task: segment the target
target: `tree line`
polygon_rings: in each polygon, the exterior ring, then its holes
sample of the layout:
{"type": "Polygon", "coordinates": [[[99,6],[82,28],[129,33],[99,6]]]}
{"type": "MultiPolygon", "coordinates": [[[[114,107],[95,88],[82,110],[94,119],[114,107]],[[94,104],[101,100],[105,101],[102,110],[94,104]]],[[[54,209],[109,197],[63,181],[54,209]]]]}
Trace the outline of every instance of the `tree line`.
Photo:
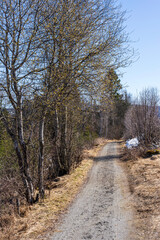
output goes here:
{"type": "Polygon", "coordinates": [[[1,171],[7,161],[7,169],[13,167],[12,175],[18,169],[27,202],[32,204],[35,200],[35,188],[38,187],[39,194],[42,199],[45,193],[44,178],[53,178],[67,173],[81,161],[81,151],[83,146],[99,135],[108,135],[113,136],[115,122],[120,123],[118,116],[119,106],[127,106],[127,98],[118,93],[122,87],[116,72],[121,67],[125,67],[130,63],[133,52],[129,45],[129,39],[124,27],[126,13],[112,0],[103,1],[97,0],[44,0],[0,0],[0,87],[1,105],[0,112],[1,120],[0,124],[1,134],[1,171]],[[113,127],[109,134],[108,125],[113,127]],[[7,144],[4,150],[4,141],[7,144]]]}

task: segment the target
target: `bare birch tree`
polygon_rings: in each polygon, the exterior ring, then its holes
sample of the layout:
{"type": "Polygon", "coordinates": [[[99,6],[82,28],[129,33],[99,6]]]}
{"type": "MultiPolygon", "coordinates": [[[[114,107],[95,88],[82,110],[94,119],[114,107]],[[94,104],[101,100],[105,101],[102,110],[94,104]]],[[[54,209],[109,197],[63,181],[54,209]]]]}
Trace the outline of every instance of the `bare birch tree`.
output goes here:
{"type": "Polygon", "coordinates": [[[131,49],[127,46],[128,36],[124,30],[124,20],[125,12],[121,11],[120,7],[115,5],[114,1],[110,0],[104,1],[80,1],[66,1],[61,0],[57,1],[46,1],[46,7],[43,14],[49,13],[44,22],[44,31],[47,37],[44,44],[45,59],[48,67],[44,77],[45,87],[44,92],[47,92],[48,99],[50,99],[50,106],[55,111],[56,108],[62,110],[56,112],[61,115],[58,119],[62,119],[57,126],[60,126],[59,130],[60,137],[59,141],[60,147],[59,151],[60,153],[59,160],[60,158],[62,168],[66,165],[65,155],[67,146],[66,142],[67,124],[67,105],[76,92],[85,98],[92,95],[95,100],[99,95],[98,90],[109,87],[109,80],[107,85],[104,84],[104,80],[107,73],[112,68],[116,69],[120,66],[125,66],[129,64],[129,56],[131,56],[131,49]]]}
{"type": "Polygon", "coordinates": [[[0,85],[3,98],[3,106],[11,107],[14,112],[11,117],[10,121],[3,113],[3,109],[1,109],[1,116],[7,130],[13,141],[15,150],[16,150],[20,172],[26,192],[26,198],[29,203],[33,203],[34,189],[32,179],[30,173],[27,150],[27,144],[29,143],[31,134],[24,132],[25,128],[23,118],[23,102],[26,98],[31,97],[32,90],[31,90],[35,83],[34,80],[36,74],[42,70],[40,65],[38,65],[38,36],[37,36],[40,23],[39,11],[40,13],[43,2],[37,0],[33,1],[25,0],[26,1],[16,0],[11,1],[9,0],[2,0],[0,6],[0,54],[1,76],[1,81],[0,85]]]}

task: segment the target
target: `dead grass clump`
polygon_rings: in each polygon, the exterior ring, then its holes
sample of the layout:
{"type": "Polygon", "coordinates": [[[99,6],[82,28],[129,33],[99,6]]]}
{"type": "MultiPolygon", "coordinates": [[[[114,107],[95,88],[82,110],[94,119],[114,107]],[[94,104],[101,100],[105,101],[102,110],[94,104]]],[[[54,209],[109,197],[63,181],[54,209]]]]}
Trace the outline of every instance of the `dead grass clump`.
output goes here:
{"type": "Polygon", "coordinates": [[[11,177],[9,177],[5,175],[4,176],[0,176],[0,211],[2,215],[3,211],[5,213],[10,209],[9,205],[11,206],[15,205],[16,199],[19,198],[19,200],[23,201],[24,200],[24,196],[22,184],[21,180],[19,176],[11,177]],[[5,207],[5,205],[8,205],[8,208],[5,207]]]}
{"type": "Polygon", "coordinates": [[[7,215],[4,215],[0,216],[0,227],[2,230],[6,228],[6,227],[10,227],[14,221],[14,219],[13,215],[5,214],[7,215]]]}
{"type": "Polygon", "coordinates": [[[94,141],[94,146],[98,146],[102,145],[108,141],[109,140],[107,140],[104,138],[96,138],[94,141]]]}
{"type": "Polygon", "coordinates": [[[30,209],[28,207],[24,205],[25,206],[21,206],[20,209],[20,217],[26,217],[28,213],[28,209],[30,209]]]}
{"type": "MultiPolygon", "coordinates": [[[[19,218],[17,209],[16,204],[16,198],[17,200],[18,198],[22,205],[23,203],[24,205],[25,201],[23,193],[23,188],[18,174],[15,174],[15,177],[14,177],[10,175],[4,174],[0,176],[0,239],[3,240],[9,239],[13,239],[12,233],[12,229],[13,229],[15,223],[16,217],[19,218]]],[[[23,209],[22,207],[20,214],[24,215],[23,209]]]]}

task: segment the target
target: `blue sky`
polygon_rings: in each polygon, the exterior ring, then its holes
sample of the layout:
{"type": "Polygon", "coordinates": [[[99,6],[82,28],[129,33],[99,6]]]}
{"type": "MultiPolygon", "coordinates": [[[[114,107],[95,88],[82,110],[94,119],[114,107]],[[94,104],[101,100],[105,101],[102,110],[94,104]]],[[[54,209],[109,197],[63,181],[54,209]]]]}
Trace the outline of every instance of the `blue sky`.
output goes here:
{"type": "Polygon", "coordinates": [[[119,0],[122,5],[122,9],[128,11],[127,16],[128,14],[129,18],[126,22],[127,28],[125,29],[129,32],[133,32],[130,35],[130,39],[137,42],[131,45],[136,49],[138,49],[139,55],[139,60],[131,65],[130,67],[123,69],[124,74],[121,78],[122,84],[128,86],[126,91],[130,93],[134,96],[136,96],[138,92],[145,88],[150,87],[156,87],[160,92],[160,0],[119,0]]]}

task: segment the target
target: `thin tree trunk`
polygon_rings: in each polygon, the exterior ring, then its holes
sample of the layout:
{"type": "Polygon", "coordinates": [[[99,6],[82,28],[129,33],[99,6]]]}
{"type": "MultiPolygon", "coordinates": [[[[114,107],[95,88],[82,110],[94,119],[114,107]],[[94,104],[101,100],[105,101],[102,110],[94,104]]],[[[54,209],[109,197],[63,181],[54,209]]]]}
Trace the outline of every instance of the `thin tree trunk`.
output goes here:
{"type": "Polygon", "coordinates": [[[43,171],[44,155],[44,118],[42,115],[42,117],[39,124],[39,157],[38,170],[39,192],[41,198],[44,198],[44,180],[43,171]]]}
{"type": "MultiPolygon", "coordinates": [[[[17,115],[18,134],[18,138],[20,145],[22,154],[21,155],[22,160],[23,164],[23,170],[25,178],[25,183],[27,190],[27,201],[32,204],[34,201],[34,189],[32,179],[30,173],[28,161],[27,151],[27,147],[25,142],[24,140],[23,123],[22,105],[22,99],[20,99],[18,105],[19,107],[16,113],[17,115]]],[[[17,148],[15,145],[16,151],[17,153],[17,148]]]]}
{"type": "Polygon", "coordinates": [[[57,142],[57,138],[59,137],[59,120],[57,108],[56,106],[55,113],[56,123],[55,134],[56,140],[57,142]]]}
{"type": "Polygon", "coordinates": [[[61,173],[62,175],[68,173],[68,164],[67,160],[68,162],[67,155],[67,108],[65,105],[62,109],[63,113],[62,111],[61,127],[61,137],[60,142],[61,140],[60,145],[60,157],[61,167],[62,165],[61,173]]]}
{"type": "Polygon", "coordinates": [[[15,149],[18,161],[19,169],[21,177],[25,190],[27,202],[31,204],[34,202],[34,189],[31,177],[30,178],[29,168],[27,160],[27,152],[26,146],[24,142],[23,143],[19,141],[21,146],[21,150],[16,136],[12,131],[11,131],[8,125],[7,121],[6,121],[4,116],[2,116],[2,120],[4,124],[9,135],[10,135],[14,145],[14,149],[15,149]]]}
{"type": "Polygon", "coordinates": [[[108,117],[106,112],[105,114],[105,135],[106,139],[108,135],[108,117]]]}
{"type": "Polygon", "coordinates": [[[55,110],[56,124],[55,134],[56,140],[55,142],[56,146],[56,151],[58,163],[59,166],[58,166],[61,170],[63,168],[61,163],[60,154],[60,150],[62,149],[59,149],[59,144],[60,138],[59,140],[60,136],[60,126],[58,113],[57,108],[57,106],[55,110]]]}
{"type": "Polygon", "coordinates": [[[26,159],[25,160],[23,159],[19,148],[18,143],[16,139],[12,140],[14,141],[14,148],[15,148],[18,159],[18,161],[20,172],[21,177],[25,188],[26,194],[26,198],[28,203],[32,204],[34,200],[34,190],[31,178],[29,172],[29,170],[27,166],[28,164],[25,163],[26,159]]]}
{"type": "Polygon", "coordinates": [[[104,122],[103,117],[103,113],[104,112],[100,111],[100,133],[99,133],[102,138],[103,134],[103,120],[104,122]]]}

